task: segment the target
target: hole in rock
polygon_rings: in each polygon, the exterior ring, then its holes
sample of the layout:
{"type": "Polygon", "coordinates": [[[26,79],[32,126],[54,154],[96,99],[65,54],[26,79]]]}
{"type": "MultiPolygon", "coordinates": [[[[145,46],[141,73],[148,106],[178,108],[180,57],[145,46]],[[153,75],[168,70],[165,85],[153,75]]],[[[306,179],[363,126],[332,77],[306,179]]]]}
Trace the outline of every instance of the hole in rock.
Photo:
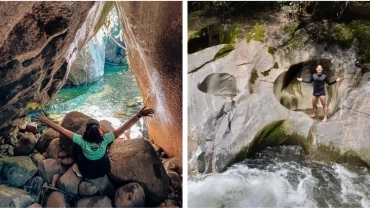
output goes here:
{"type": "MultiPolygon", "coordinates": [[[[296,79],[301,76],[304,80],[308,81],[316,71],[317,66],[320,65],[323,67],[323,74],[326,74],[330,82],[337,78],[333,77],[336,69],[333,69],[332,65],[331,60],[327,59],[313,59],[308,61],[299,63],[291,66],[287,71],[281,74],[277,78],[274,83],[274,93],[277,100],[285,107],[290,110],[297,111],[303,111],[308,114],[312,114],[312,105],[313,87],[313,83],[309,84],[309,83],[300,82],[296,79]]],[[[325,83],[325,87],[326,97],[328,105],[336,98],[335,91],[333,86],[334,85],[330,86],[325,83]]],[[[323,115],[322,106],[320,102],[318,102],[318,116],[323,115]]]]}
{"type": "MultiPolygon", "coordinates": [[[[45,110],[52,115],[50,116],[60,121],[66,114],[72,111],[78,111],[98,120],[108,120],[115,129],[128,120],[133,116],[141,109],[143,101],[134,75],[130,70],[127,62],[125,45],[122,34],[120,22],[115,7],[108,13],[103,25],[93,38],[83,47],[72,64],[67,80],[65,84],[45,107],[45,110]]],[[[130,129],[130,138],[142,136],[143,123],[142,119],[130,129]]]]}
{"type": "Polygon", "coordinates": [[[205,93],[208,93],[217,96],[230,97],[231,99],[237,95],[236,78],[232,75],[228,73],[210,73],[200,84],[199,82],[197,86],[199,90],[205,93]]]}

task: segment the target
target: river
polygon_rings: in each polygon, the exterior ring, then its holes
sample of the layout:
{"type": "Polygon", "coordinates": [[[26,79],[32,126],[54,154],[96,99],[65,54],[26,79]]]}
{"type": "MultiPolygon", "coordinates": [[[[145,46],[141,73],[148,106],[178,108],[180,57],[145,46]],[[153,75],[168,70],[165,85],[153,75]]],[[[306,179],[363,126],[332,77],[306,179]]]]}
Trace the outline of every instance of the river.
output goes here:
{"type": "Polygon", "coordinates": [[[215,173],[203,175],[199,175],[189,178],[188,187],[188,206],[191,207],[370,207],[370,171],[365,167],[359,167],[351,165],[317,161],[304,154],[304,151],[298,146],[282,146],[280,147],[269,147],[262,151],[256,154],[253,158],[249,158],[232,166],[226,171],[222,173],[215,173]]]}

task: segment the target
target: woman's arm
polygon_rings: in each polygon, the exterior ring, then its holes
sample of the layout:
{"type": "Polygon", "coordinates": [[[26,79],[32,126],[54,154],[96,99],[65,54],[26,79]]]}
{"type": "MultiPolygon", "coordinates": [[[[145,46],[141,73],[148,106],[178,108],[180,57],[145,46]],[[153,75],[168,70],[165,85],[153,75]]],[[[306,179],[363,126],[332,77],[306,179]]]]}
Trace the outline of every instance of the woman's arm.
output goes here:
{"type": "Polygon", "coordinates": [[[145,109],[146,107],[145,105],[139,112],[138,114],[137,114],[132,118],[120,127],[117,129],[113,131],[114,137],[117,138],[121,135],[127,130],[133,126],[142,116],[151,116],[154,112],[154,110],[152,109],[145,109]]]}
{"type": "Polygon", "coordinates": [[[311,79],[308,81],[304,80],[300,77],[301,78],[297,78],[298,81],[308,83],[312,83],[313,81],[312,76],[311,79]]]}
{"type": "Polygon", "coordinates": [[[74,133],[71,131],[67,129],[66,129],[59,125],[52,122],[53,121],[48,120],[44,114],[43,114],[38,118],[38,122],[39,121],[47,125],[53,129],[66,136],[67,138],[72,139],[73,139],[74,133]]]}
{"type": "Polygon", "coordinates": [[[341,79],[342,78],[337,78],[337,79],[331,82],[329,81],[327,77],[326,78],[325,80],[328,85],[331,85],[335,83],[340,81],[341,79]]]}

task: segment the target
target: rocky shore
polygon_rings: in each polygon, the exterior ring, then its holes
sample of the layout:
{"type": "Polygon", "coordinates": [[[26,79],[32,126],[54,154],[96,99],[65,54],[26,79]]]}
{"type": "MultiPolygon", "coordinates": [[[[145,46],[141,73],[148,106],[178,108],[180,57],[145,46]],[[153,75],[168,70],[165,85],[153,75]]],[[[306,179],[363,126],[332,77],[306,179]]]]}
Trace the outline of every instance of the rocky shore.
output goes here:
{"type": "MultiPolygon", "coordinates": [[[[0,151],[1,155],[0,162],[0,207],[132,207],[137,206],[142,207],[146,206],[155,207],[182,207],[182,161],[181,157],[168,158],[167,154],[151,140],[141,139],[133,139],[129,140],[117,139],[109,146],[108,154],[111,164],[111,169],[109,174],[102,178],[91,180],[86,180],[76,175],[72,168],[76,161],[72,143],[52,129],[41,130],[38,123],[32,122],[26,116],[13,121],[12,130],[9,134],[1,137],[0,151]]],[[[78,112],[70,112],[64,118],[61,125],[77,133],[83,128],[90,117],[78,112]]],[[[106,133],[114,129],[109,123],[100,123],[106,133]]]]}

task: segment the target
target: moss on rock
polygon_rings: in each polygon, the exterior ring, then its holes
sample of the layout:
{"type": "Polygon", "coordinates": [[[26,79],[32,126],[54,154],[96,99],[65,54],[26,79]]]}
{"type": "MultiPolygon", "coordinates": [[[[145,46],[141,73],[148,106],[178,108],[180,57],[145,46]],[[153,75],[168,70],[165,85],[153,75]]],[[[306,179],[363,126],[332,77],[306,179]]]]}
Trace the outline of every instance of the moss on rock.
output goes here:
{"type": "Polygon", "coordinates": [[[252,29],[247,32],[246,37],[247,43],[248,43],[252,40],[253,40],[257,41],[262,42],[264,41],[264,37],[265,29],[263,24],[261,23],[257,23],[252,29]]]}
{"type": "Polygon", "coordinates": [[[251,73],[250,82],[252,84],[256,83],[255,82],[258,78],[259,77],[256,69],[253,69],[251,73]]]}
{"type": "Polygon", "coordinates": [[[278,67],[279,69],[279,66],[277,62],[275,62],[273,66],[273,68],[277,69],[278,67]]]}
{"type": "Polygon", "coordinates": [[[226,56],[228,54],[233,50],[235,49],[233,45],[229,44],[227,45],[226,45],[217,52],[214,57],[213,61],[218,60],[216,59],[222,58],[226,56]]]}

